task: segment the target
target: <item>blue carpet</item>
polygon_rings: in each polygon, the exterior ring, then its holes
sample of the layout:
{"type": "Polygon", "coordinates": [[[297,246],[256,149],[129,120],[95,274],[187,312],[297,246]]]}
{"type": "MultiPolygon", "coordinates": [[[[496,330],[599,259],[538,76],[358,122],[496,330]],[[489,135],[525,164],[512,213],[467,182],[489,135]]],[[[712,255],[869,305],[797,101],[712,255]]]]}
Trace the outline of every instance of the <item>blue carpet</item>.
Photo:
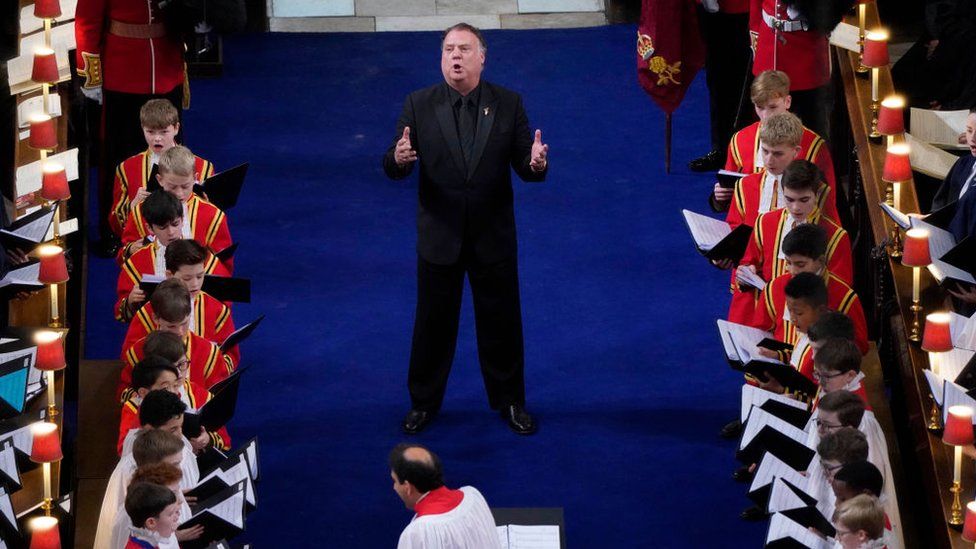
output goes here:
{"type": "MultiPolygon", "coordinates": [[[[578,30],[490,31],[486,79],[522,92],[532,126],[541,128],[551,149],[551,169],[545,185],[516,184],[529,408],[542,422],[536,437],[516,437],[488,408],[478,370],[470,299],[465,300],[457,355],[443,411],[429,430],[416,438],[436,450],[444,461],[449,485],[477,485],[491,505],[506,507],[564,507],[569,547],[760,547],[765,524],[743,524],[736,515],[747,503],[744,485],[732,483],[733,444],[717,439],[717,429],[737,413],[739,378],[724,365],[713,321],[727,309],[726,274],[713,269],[694,251],[679,213],[682,207],[705,211],[710,178],[688,173],[685,162],[708,149],[707,101],[701,76],[674,119],[674,174],[663,174],[663,117],[635,82],[633,25],[578,30]]],[[[383,176],[379,159],[391,140],[405,93],[440,80],[437,33],[239,36],[226,40],[224,78],[193,83],[193,104],[185,123],[189,146],[222,168],[247,160],[253,163],[242,202],[230,213],[232,234],[242,243],[236,261],[237,274],[254,279],[254,303],[233,308],[238,325],[264,313],[268,319],[242,350],[250,367],[232,434],[239,441],[259,434],[263,461],[259,509],[249,517],[247,538],[264,546],[391,547],[410,516],[391,489],[385,458],[390,447],[404,439],[397,426],[409,406],[405,382],[415,299],[415,178],[393,183],[383,176]]],[[[123,330],[110,319],[116,269],[110,260],[91,261],[87,350],[88,358],[116,357],[123,330]]]]}

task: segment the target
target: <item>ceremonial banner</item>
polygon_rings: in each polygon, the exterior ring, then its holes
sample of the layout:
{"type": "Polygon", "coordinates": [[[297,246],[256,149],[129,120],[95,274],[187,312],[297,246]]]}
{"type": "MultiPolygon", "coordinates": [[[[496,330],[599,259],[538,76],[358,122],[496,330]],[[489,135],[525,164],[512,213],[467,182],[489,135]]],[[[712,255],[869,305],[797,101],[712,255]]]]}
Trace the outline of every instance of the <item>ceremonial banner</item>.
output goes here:
{"type": "Polygon", "coordinates": [[[703,67],[705,55],[704,47],[699,33],[696,10],[697,3],[693,0],[643,0],[640,22],[637,35],[637,56],[638,82],[666,114],[672,114],[679,105],[698,71],[703,67]]]}

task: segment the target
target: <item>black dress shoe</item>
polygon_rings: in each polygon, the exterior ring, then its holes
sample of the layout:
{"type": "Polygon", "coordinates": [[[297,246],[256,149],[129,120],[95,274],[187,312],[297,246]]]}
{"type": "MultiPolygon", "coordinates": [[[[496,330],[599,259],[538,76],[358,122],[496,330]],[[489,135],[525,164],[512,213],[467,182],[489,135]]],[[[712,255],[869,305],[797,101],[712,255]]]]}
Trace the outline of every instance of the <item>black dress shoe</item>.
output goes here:
{"type": "Polygon", "coordinates": [[[744,428],[742,423],[738,420],[731,421],[723,427],[720,432],[720,437],[725,439],[732,440],[739,437],[742,433],[744,428]]]}
{"type": "Polygon", "coordinates": [[[689,162],[688,166],[691,171],[698,172],[716,171],[722,169],[725,163],[725,155],[722,151],[716,150],[712,150],[703,156],[695,159],[689,162]]]}
{"type": "Polygon", "coordinates": [[[752,506],[747,508],[740,513],[740,518],[744,520],[753,522],[763,520],[767,517],[767,513],[757,506],[752,506]]]}
{"type": "Polygon", "coordinates": [[[508,405],[503,408],[500,415],[505,419],[509,427],[515,432],[522,435],[527,435],[535,433],[537,429],[537,425],[533,417],[526,411],[522,405],[508,405]]]}
{"type": "Polygon", "coordinates": [[[754,478],[754,473],[750,471],[748,466],[742,466],[735,470],[732,475],[732,478],[738,482],[745,483],[749,482],[754,478]]]}
{"type": "Polygon", "coordinates": [[[402,430],[407,434],[416,434],[423,430],[432,420],[435,414],[433,412],[411,409],[405,417],[402,423],[402,430]]]}

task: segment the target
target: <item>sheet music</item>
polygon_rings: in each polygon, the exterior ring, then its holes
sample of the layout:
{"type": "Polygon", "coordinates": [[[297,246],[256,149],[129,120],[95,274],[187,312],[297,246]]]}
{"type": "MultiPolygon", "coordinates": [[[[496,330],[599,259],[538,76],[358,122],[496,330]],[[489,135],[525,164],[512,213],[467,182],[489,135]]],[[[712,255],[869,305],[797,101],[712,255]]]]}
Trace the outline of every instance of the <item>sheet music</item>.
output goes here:
{"type": "Polygon", "coordinates": [[[943,402],[944,386],[944,379],[930,370],[926,369],[923,372],[928,383],[930,390],[932,396],[937,405],[941,407],[943,402]]]}
{"type": "Polygon", "coordinates": [[[53,220],[55,211],[51,210],[49,213],[13,231],[6,229],[0,229],[0,232],[14,235],[36,243],[42,242],[53,220]]]}
{"type": "Polygon", "coordinates": [[[16,456],[12,441],[8,440],[4,440],[0,447],[0,471],[11,480],[19,484],[19,472],[16,461],[16,456]]]}
{"type": "Polygon", "coordinates": [[[141,281],[147,283],[157,284],[161,283],[166,280],[166,277],[162,275],[150,274],[143,274],[141,281]]]}
{"type": "Polygon", "coordinates": [[[976,350],[976,314],[970,317],[966,317],[954,312],[950,312],[950,329],[951,339],[955,347],[972,350],[976,350]]]}
{"type": "Polygon", "coordinates": [[[860,31],[857,26],[842,22],[840,22],[829,35],[829,41],[831,45],[854,52],[860,53],[860,31]]]}
{"type": "Polygon", "coordinates": [[[734,361],[741,361],[734,344],[732,341],[732,329],[730,328],[731,324],[727,320],[718,319],[717,324],[725,353],[728,359],[734,361]]]}
{"type": "Polygon", "coordinates": [[[798,409],[806,411],[807,407],[806,404],[781,394],[776,393],[748,384],[743,384],[741,402],[740,419],[744,424],[747,420],[752,406],[759,408],[768,400],[773,400],[798,409]]]}
{"type": "Polygon", "coordinates": [[[731,233],[731,229],[726,222],[708,217],[685,209],[682,212],[698,249],[706,252],[711,250],[720,241],[731,233]]]}
{"type": "Polygon", "coordinates": [[[939,259],[956,246],[956,240],[951,233],[915,217],[911,218],[913,227],[926,229],[929,233],[929,240],[930,254],[932,262],[927,268],[941,285],[947,277],[976,284],[976,278],[971,274],[939,259]]]}
{"type": "Polygon", "coordinates": [[[249,469],[250,476],[252,480],[257,480],[258,476],[259,476],[256,440],[252,440],[247,446],[245,453],[249,469]]]}
{"type": "Polygon", "coordinates": [[[3,279],[0,279],[0,288],[12,284],[39,284],[38,280],[40,263],[38,262],[27,266],[9,271],[3,279]]]}
{"type": "Polygon", "coordinates": [[[4,488],[0,487],[0,512],[9,524],[19,531],[16,514],[13,508],[9,495],[4,488]]]}
{"type": "MultiPolygon", "coordinates": [[[[68,220],[61,222],[59,226],[59,232],[62,237],[73,233],[78,230],[78,218],[73,218],[68,220]]],[[[48,229],[43,241],[54,240],[54,228],[52,224],[48,229]]]]}
{"type": "Polygon", "coordinates": [[[958,158],[954,155],[914,137],[908,133],[904,133],[906,142],[910,147],[909,157],[912,168],[924,174],[941,180],[945,178],[953,165],[958,158]]]}
{"type": "Polygon", "coordinates": [[[739,283],[755,288],[762,291],[766,285],[766,281],[759,275],[746,268],[736,268],[736,278],[739,283]]]}
{"type": "Polygon", "coordinates": [[[750,174],[738,172],[723,169],[719,169],[716,175],[721,175],[735,177],[740,179],[750,174]]]}
{"type": "MultiPolygon", "coordinates": [[[[26,99],[17,105],[18,121],[18,127],[21,131],[29,129],[29,121],[31,116],[35,114],[41,114],[44,112],[43,105],[43,94],[26,99]]],[[[56,118],[61,115],[61,107],[60,96],[52,91],[48,99],[48,110],[51,116],[56,118]]],[[[21,139],[27,138],[24,135],[21,139]]]]}
{"type": "Polygon", "coordinates": [[[902,230],[907,230],[911,228],[911,218],[907,215],[882,201],[879,205],[884,213],[888,215],[902,230]]]}
{"type": "Polygon", "coordinates": [[[241,455],[239,461],[229,468],[225,470],[218,468],[204,478],[200,480],[201,484],[210,479],[216,477],[223,481],[228,486],[232,486],[244,480],[245,484],[245,490],[247,502],[252,505],[256,505],[256,501],[252,481],[245,457],[241,455]]]}
{"type": "Polygon", "coordinates": [[[967,109],[950,111],[922,109],[912,107],[910,111],[910,125],[911,133],[918,139],[940,148],[956,150],[968,149],[968,146],[958,143],[958,136],[965,132],[967,118],[969,113],[967,109]]]}
{"type": "MultiPolygon", "coordinates": [[[[27,194],[41,190],[42,174],[42,167],[40,161],[36,161],[26,165],[18,167],[16,173],[16,193],[18,198],[27,194]]],[[[78,158],[78,149],[74,148],[48,157],[48,161],[64,166],[66,176],[69,182],[78,179],[79,175],[78,158]]]]}
{"type": "Polygon", "coordinates": [[[508,547],[511,549],[560,549],[560,543],[559,526],[555,525],[524,525],[510,524],[508,527],[508,547]]]}
{"type": "Polygon", "coordinates": [[[765,486],[770,484],[777,478],[781,478],[788,481],[797,486],[806,487],[807,481],[804,476],[771,453],[767,452],[762,458],[756,471],[752,482],[748,491],[753,492],[765,486]]]}
{"type": "Polygon", "coordinates": [[[976,353],[976,352],[967,349],[953,348],[950,352],[940,353],[939,359],[941,364],[939,368],[942,379],[955,381],[968,363],[976,353]]]}
{"type": "Polygon", "coordinates": [[[207,509],[200,511],[209,513],[240,529],[244,529],[244,491],[242,488],[223,501],[207,509]]]}
{"type": "MultiPolygon", "coordinates": [[[[968,406],[976,410],[976,400],[969,396],[964,388],[951,381],[944,380],[944,392],[942,409],[943,425],[947,419],[949,408],[956,405],[961,405],[968,406]]],[[[973,422],[976,423],[976,416],[974,416],[973,422]]]]}
{"type": "Polygon", "coordinates": [[[742,451],[764,427],[769,427],[783,434],[801,444],[806,446],[806,433],[802,430],[766,411],[760,408],[754,406],[749,413],[749,420],[746,425],[739,448],[742,451]]]}
{"type": "MultiPolygon", "coordinates": [[[[43,29],[43,20],[35,17],[33,13],[34,9],[33,3],[20,9],[20,32],[25,35],[43,29]]],[[[54,20],[54,24],[63,23],[74,19],[78,0],[60,0],[60,4],[62,15],[54,20]]]]}
{"type": "Polygon", "coordinates": [[[767,512],[772,513],[805,507],[809,504],[802,498],[781,478],[774,478],[767,507],[767,512]]]}
{"type": "Polygon", "coordinates": [[[766,544],[782,539],[793,539],[804,546],[810,549],[826,549],[830,547],[827,541],[821,538],[798,523],[779,513],[775,513],[772,517],[766,539],[766,544]]]}
{"type": "Polygon", "coordinates": [[[727,323],[727,328],[729,331],[730,339],[735,348],[736,353],[742,363],[745,364],[754,361],[776,364],[783,364],[783,362],[777,359],[764,356],[759,353],[758,347],[758,343],[764,339],[773,337],[771,333],[753,327],[732,323],[727,323]]]}

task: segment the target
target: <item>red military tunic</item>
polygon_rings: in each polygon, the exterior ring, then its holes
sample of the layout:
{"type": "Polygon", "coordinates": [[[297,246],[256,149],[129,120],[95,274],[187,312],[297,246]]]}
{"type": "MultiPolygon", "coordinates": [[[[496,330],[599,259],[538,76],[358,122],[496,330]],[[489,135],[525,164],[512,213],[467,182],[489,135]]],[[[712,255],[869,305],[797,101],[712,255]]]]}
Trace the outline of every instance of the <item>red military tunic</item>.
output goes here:
{"type": "Polygon", "coordinates": [[[719,0],[719,12],[724,13],[738,13],[740,14],[749,13],[750,9],[750,0],[719,0]]]}
{"type": "Polygon", "coordinates": [[[76,57],[78,74],[86,78],[85,87],[101,85],[107,90],[125,93],[146,95],[167,93],[184,83],[184,45],[179,35],[166,29],[160,7],[162,0],[83,0],[78,2],[75,16],[76,57]]]}
{"type": "MultiPolygon", "coordinates": [[[[221,381],[234,371],[235,366],[222,352],[216,344],[193,333],[188,333],[184,343],[189,364],[189,380],[208,389],[215,384],[221,381]]],[[[145,355],[143,349],[145,338],[136,341],[129,348],[123,348],[121,359],[123,363],[118,391],[122,403],[132,395],[131,385],[133,368],[145,355]]]]}
{"type": "MultiPolygon", "coordinates": [[[[159,247],[158,242],[154,241],[151,244],[140,249],[123,262],[117,285],[117,299],[115,307],[115,319],[126,323],[132,319],[132,315],[127,309],[127,301],[129,293],[142,279],[145,274],[165,276],[165,273],[156,273],[156,265],[159,247]]],[[[205,273],[220,276],[230,276],[230,272],[212,253],[205,262],[205,273]]]]}
{"type": "MultiPolygon", "coordinates": [[[[140,188],[146,188],[153,166],[152,159],[153,153],[147,150],[133,156],[120,163],[116,169],[113,188],[112,210],[109,215],[109,223],[113,232],[121,238],[132,204],[140,188]]],[[[213,175],[214,169],[211,162],[195,156],[194,179],[199,182],[204,180],[213,175]]]]}
{"type": "MultiPolygon", "coordinates": [[[[754,230],[740,265],[753,265],[762,279],[768,282],[786,272],[786,260],[780,258],[780,250],[790,217],[787,209],[778,209],[758,216],[754,230]]],[[[818,224],[826,230],[828,238],[827,257],[827,269],[848,284],[852,281],[853,270],[850,239],[846,232],[839,224],[815,209],[807,221],[818,224]]],[[[750,324],[755,314],[758,293],[752,288],[740,290],[737,283],[732,282],[732,301],[730,305],[729,320],[741,324],[750,324]]]]}
{"type": "Polygon", "coordinates": [[[792,91],[809,90],[826,85],[830,77],[829,43],[826,34],[800,29],[801,22],[791,18],[784,3],[778,0],[752,0],[750,12],[750,32],[756,40],[756,48],[753,66],[753,74],[757,76],[765,70],[781,70],[789,76],[792,91]],[[788,26],[795,26],[797,30],[777,30],[773,28],[777,20],[788,26]]]}
{"type": "MultiPolygon", "coordinates": [[[[726,159],[725,170],[742,173],[756,173],[763,170],[763,166],[757,166],[760,156],[759,131],[760,122],[756,122],[736,132],[730,141],[726,159]]],[[[836,179],[831,154],[824,140],[814,132],[804,127],[797,159],[807,160],[817,165],[823,173],[831,192],[827,201],[821,206],[833,219],[839,219],[836,207],[836,179]]]]}
{"type": "MultiPolygon", "coordinates": [[[[235,329],[230,308],[207,293],[200,291],[193,300],[192,308],[193,322],[193,333],[220,346],[235,329]]],[[[153,309],[151,303],[147,303],[136,312],[123,341],[123,348],[127,348],[146,336],[158,327],[153,320],[153,309]]],[[[238,347],[236,346],[225,354],[235,367],[239,364],[239,354],[238,347]]]]}
{"type": "MultiPolygon", "coordinates": [[[[777,339],[791,343],[798,337],[795,327],[791,322],[783,318],[786,307],[785,287],[792,278],[792,274],[786,273],[776,278],[767,285],[757,306],[753,326],[764,330],[773,332],[777,339]]],[[[848,315],[854,325],[855,343],[863,355],[868,351],[867,327],[863,308],[855,291],[845,282],[827,270],[823,274],[828,296],[827,308],[848,315]]]]}
{"type": "MultiPolygon", "coordinates": [[[[182,222],[189,223],[191,235],[198,243],[215,251],[222,251],[231,245],[232,241],[225,214],[215,206],[194,194],[185,202],[186,219],[182,222]]],[[[120,263],[125,259],[122,255],[126,245],[137,240],[142,239],[150,234],[148,224],[143,217],[140,204],[136,209],[132,210],[126,222],[122,237],[123,246],[118,257],[120,263]]],[[[226,266],[228,271],[233,272],[232,259],[227,259],[226,266]]]]}

